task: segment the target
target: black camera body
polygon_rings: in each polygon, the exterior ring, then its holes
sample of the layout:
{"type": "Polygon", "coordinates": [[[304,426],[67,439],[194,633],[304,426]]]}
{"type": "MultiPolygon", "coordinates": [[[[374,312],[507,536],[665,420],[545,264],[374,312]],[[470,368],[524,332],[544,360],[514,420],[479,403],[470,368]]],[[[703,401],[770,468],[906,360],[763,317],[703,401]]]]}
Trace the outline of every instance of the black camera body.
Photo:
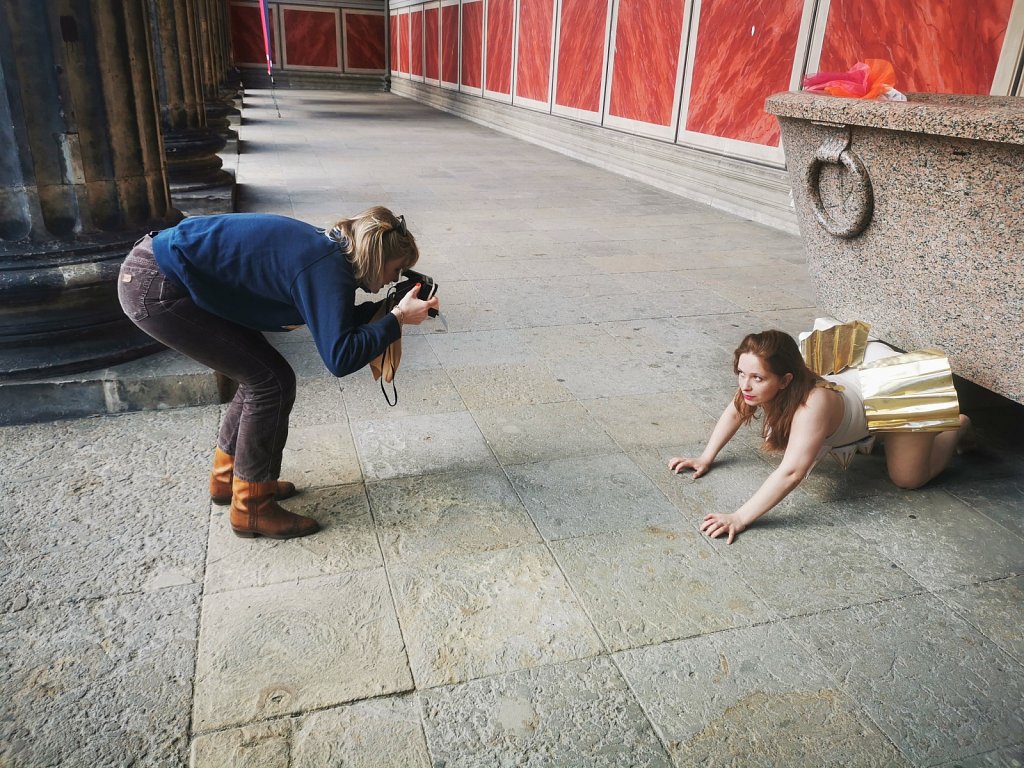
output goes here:
{"type": "MultiPolygon", "coordinates": [[[[427,301],[436,294],[438,286],[432,277],[411,269],[405,269],[403,273],[403,279],[396,283],[394,287],[396,304],[419,283],[420,287],[417,296],[420,300],[427,301]]],[[[439,312],[435,309],[429,309],[428,315],[435,318],[439,312]]]]}

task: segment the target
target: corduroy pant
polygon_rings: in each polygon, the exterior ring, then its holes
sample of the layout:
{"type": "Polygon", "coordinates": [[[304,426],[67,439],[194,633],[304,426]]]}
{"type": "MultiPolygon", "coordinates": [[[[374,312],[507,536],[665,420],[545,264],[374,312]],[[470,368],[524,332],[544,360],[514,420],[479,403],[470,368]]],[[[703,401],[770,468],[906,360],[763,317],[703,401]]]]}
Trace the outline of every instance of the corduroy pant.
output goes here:
{"type": "Polygon", "coordinates": [[[161,273],[153,255],[151,235],[147,235],[138,242],[122,264],[118,280],[118,295],[122,308],[133,323],[150,336],[172,349],[237,381],[239,387],[222,421],[217,446],[234,457],[234,474],[242,480],[260,482],[279,479],[283,450],[288,436],[288,420],[296,395],[295,373],[284,358],[266,339],[261,332],[243,327],[198,307],[185,288],[161,273]]]}

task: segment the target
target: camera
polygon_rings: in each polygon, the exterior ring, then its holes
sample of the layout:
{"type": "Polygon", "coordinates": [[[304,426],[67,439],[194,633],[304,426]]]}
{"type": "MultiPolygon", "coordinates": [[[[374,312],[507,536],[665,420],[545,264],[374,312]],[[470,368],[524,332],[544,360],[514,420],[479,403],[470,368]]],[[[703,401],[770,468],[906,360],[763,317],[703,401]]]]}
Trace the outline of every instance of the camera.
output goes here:
{"type": "MultiPolygon", "coordinates": [[[[421,284],[417,296],[420,300],[427,301],[436,294],[438,286],[432,277],[411,269],[405,269],[403,273],[403,279],[396,283],[394,287],[396,304],[400,300],[418,284],[421,284]]],[[[435,308],[428,310],[429,316],[434,317],[438,316],[438,312],[435,308]]]]}

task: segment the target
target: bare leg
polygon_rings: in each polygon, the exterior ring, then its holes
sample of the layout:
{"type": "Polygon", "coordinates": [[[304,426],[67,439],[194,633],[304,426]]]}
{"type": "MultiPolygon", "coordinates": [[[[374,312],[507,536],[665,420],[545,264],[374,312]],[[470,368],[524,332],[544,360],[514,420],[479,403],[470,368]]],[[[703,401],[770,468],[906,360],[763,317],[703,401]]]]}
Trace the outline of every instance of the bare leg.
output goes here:
{"type": "Polygon", "coordinates": [[[964,415],[960,415],[960,429],[937,433],[889,433],[885,435],[885,448],[888,473],[892,481],[901,488],[910,489],[918,488],[937,476],[948,466],[955,452],[959,438],[970,428],[970,419],[964,415]]]}

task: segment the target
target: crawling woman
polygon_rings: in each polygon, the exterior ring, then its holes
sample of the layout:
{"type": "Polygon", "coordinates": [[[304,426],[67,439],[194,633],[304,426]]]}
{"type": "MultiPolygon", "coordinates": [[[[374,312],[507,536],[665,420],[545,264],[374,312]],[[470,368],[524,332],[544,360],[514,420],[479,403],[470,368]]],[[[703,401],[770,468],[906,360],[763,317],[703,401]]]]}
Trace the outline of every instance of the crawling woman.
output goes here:
{"type": "MultiPolygon", "coordinates": [[[[968,417],[959,415],[950,378],[948,387],[953,399],[953,414],[942,422],[922,424],[907,420],[897,431],[869,428],[856,369],[850,368],[836,375],[818,376],[806,365],[795,339],[782,331],[771,330],[746,336],[734,353],[734,365],[739,390],[720,417],[703,452],[696,458],[672,457],[668,468],[676,474],[689,467],[695,480],[708,472],[719,453],[740,428],[763,412],[762,433],[768,450],[785,451],[781,462],[751,498],[733,513],[707,513],[700,529],[711,538],[727,535],[727,543],[783,500],[807,476],[821,457],[830,452],[847,458],[874,433],[883,433],[888,475],[899,488],[916,489],[940,474],[951,463],[959,438],[971,426],[968,417]]],[[[896,356],[894,351],[874,341],[875,356],[896,356]]]]}

